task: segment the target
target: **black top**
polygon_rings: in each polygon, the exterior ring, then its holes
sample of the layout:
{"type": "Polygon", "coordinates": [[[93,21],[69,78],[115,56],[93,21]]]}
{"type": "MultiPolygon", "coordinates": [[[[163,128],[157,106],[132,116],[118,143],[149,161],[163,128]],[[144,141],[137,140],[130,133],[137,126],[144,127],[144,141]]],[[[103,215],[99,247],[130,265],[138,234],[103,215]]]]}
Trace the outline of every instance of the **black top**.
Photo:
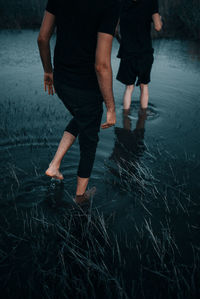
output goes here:
{"type": "Polygon", "coordinates": [[[57,39],[54,54],[54,76],[69,86],[87,89],[99,89],[98,83],[94,67],[95,61],[95,56],[97,40],[97,33],[100,32],[114,35],[116,26],[119,17],[118,8],[114,0],[48,0],[46,10],[56,16],[57,39]]]}
{"type": "Polygon", "coordinates": [[[137,55],[141,55],[147,53],[153,53],[151,34],[151,29],[152,15],[158,12],[158,0],[136,0],[138,1],[130,0],[124,0],[121,7],[120,18],[120,22],[121,44],[120,49],[118,55],[119,58],[125,58],[137,55]]]}

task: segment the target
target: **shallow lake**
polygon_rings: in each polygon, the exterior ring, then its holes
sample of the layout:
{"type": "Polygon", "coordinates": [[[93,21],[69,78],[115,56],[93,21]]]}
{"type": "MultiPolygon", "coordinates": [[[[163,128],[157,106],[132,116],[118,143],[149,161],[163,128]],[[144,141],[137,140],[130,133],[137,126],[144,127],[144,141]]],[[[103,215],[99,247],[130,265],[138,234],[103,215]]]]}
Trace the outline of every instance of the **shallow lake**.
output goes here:
{"type": "MultiPolygon", "coordinates": [[[[0,111],[1,133],[1,170],[13,163],[13,167],[21,168],[25,173],[19,173],[20,184],[24,185],[32,183],[36,193],[41,191],[37,180],[38,176],[42,179],[45,170],[54,153],[70,115],[56,96],[51,97],[43,92],[43,74],[36,43],[37,32],[29,31],[15,32],[3,31],[0,35],[0,53],[1,69],[0,76],[1,88],[0,111]]],[[[154,44],[155,52],[155,60],[152,73],[152,81],[150,85],[150,96],[149,115],[146,120],[141,120],[145,131],[143,140],[144,146],[140,151],[138,161],[149,164],[151,159],[147,151],[157,158],[157,151],[162,152],[159,158],[159,164],[168,159],[171,160],[171,156],[176,157],[177,167],[186,167],[185,163],[190,157],[194,163],[199,160],[199,149],[200,123],[199,119],[200,105],[200,91],[199,87],[200,73],[200,51],[197,43],[192,42],[173,40],[156,40],[154,44]]],[[[122,102],[124,86],[115,79],[119,64],[119,59],[117,59],[118,43],[114,41],[112,59],[114,78],[114,89],[117,113],[117,129],[112,128],[106,131],[101,131],[99,144],[94,168],[90,185],[96,184],[100,199],[105,197],[105,190],[113,187],[106,182],[110,179],[110,169],[106,166],[116,152],[116,147],[126,139],[131,139],[131,132],[125,129],[135,130],[138,121],[139,99],[139,88],[135,89],[130,116],[123,116],[122,102]]],[[[65,179],[66,188],[69,193],[74,193],[76,174],[76,168],[79,158],[78,141],[72,148],[63,161],[62,168],[65,179]]],[[[151,170],[155,171],[155,160],[151,170]]],[[[5,171],[1,171],[2,175],[5,178],[5,171]]],[[[200,185],[197,179],[196,184],[200,185]]],[[[133,147],[135,142],[133,137],[133,147]]]]}
{"type": "MultiPolygon", "coordinates": [[[[160,225],[164,224],[166,219],[170,219],[175,230],[177,243],[182,249],[183,263],[190,265],[191,261],[187,255],[191,249],[183,236],[189,227],[199,227],[198,216],[200,212],[199,200],[200,188],[200,146],[199,142],[200,130],[200,48],[198,43],[191,41],[163,39],[154,41],[155,56],[150,87],[150,101],[148,114],[146,118],[138,116],[139,106],[139,88],[135,88],[130,114],[123,115],[123,98],[124,86],[115,79],[119,64],[117,57],[118,45],[116,39],[113,45],[112,60],[114,79],[114,88],[117,116],[117,123],[115,127],[100,132],[100,139],[90,185],[97,187],[97,193],[93,200],[93,208],[97,208],[105,215],[114,217],[111,227],[116,233],[123,232],[131,239],[131,225],[142,227],[142,223],[147,223],[145,227],[148,233],[149,223],[146,219],[156,219],[155,232],[159,231],[160,225]]],[[[66,209],[71,205],[76,183],[76,174],[79,157],[78,141],[76,142],[64,158],[61,169],[64,176],[64,185],[61,190],[59,186],[54,186],[57,191],[52,195],[51,181],[43,174],[53,156],[70,116],[57,96],[48,96],[43,89],[43,73],[37,46],[37,31],[24,30],[20,32],[0,31],[0,63],[1,67],[0,76],[0,164],[1,168],[0,175],[1,186],[0,197],[1,214],[13,225],[15,212],[40,207],[48,214],[49,202],[58,202],[61,209],[66,209]]],[[[198,246],[200,239],[191,232],[191,244],[198,246]]],[[[53,50],[55,39],[52,43],[53,50]]]]}

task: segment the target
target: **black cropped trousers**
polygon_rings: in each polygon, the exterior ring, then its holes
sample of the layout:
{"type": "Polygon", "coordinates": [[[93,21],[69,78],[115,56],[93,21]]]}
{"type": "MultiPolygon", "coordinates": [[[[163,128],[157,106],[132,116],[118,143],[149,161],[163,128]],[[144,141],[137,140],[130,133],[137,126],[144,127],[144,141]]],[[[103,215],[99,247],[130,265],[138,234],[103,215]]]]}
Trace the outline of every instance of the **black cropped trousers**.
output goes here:
{"type": "Polygon", "coordinates": [[[65,106],[69,111],[73,117],[66,127],[65,131],[69,132],[74,136],[79,138],[80,152],[80,159],[79,164],[78,171],[77,175],[82,178],[89,178],[91,174],[95,158],[97,145],[99,140],[99,134],[103,111],[103,98],[100,92],[95,90],[89,90],[77,89],[73,87],[65,86],[67,85],[54,78],[54,85],[56,92],[58,96],[62,101],[65,106]]]}

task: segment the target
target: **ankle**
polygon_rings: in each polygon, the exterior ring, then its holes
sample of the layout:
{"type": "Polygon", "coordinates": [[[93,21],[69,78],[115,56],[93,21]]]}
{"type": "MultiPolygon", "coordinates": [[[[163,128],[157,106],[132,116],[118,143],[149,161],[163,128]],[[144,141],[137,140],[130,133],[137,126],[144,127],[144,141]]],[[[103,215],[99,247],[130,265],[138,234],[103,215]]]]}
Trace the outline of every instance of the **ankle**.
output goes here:
{"type": "Polygon", "coordinates": [[[143,107],[143,104],[140,108],[140,110],[145,111],[143,110],[147,110],[148,106],[149,105],[144,105],[143,107]]]}
{"type": "Polygon", "coordinates": [[[76,197],[80,197],[84,196],[85,192],[81,194],[80,193],[76,193],[76,197]]]}
{"type": "Polygon", "coordinates": [[[126,104],[128,103],[124,103],[123,108],[125,111],[131,110],[130,109],[131,103],[126,104]]]}

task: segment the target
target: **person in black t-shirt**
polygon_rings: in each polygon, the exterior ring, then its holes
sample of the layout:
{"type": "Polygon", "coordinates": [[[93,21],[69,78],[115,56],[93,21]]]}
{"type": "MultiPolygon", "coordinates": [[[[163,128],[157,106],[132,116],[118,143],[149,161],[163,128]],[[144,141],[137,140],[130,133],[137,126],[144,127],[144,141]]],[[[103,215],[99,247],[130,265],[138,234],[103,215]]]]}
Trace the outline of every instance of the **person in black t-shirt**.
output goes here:
{"type": "Polygon", "coordinates": [[[116,120],[115,107],[112,84],[111,53],[112,43],[115,32],[118,19],[118,11],[115,0],[78,0],[74,1],[60,0],[48,0],[43,20],[38,38],[38,44],[39,48],[44,70],[44,78],[45,92],[48,88],[48,93],[53,95],[55,91],[73,117],[67,126],[55,156],[47,169],[46,174],[51,177],[62,180],[63,176],[59,170],[62,159],[77,137],[79,138],[80,150],[80,160],[78,172],[78,180],[76,194],[76,201],[80,202],[84,200],[89,196],[86,190],[94,162],[97,144],[99,139],[98,134],[100,127],[103,109],[102,104],[104,100],[107,110],[107,121],[101,126],[104,130],[115,124],[116,120]],[[56,26],[56,44],[54,52],[54,69],[52,66],[50,48],[50,39],[56,26]]]}
{"type": "Polygon", "coordinates": [[[121,82],[126,85],[126,88],[124,96],[124,109],[129,109],[131,104],[131,99],[135,83],[137,78],[136,86],[140,85],[141,93],[140,100],[141,104],[141,108],[146,109],[148,106],[149,95],[148,90],[148,84],[150,81],[150,76],[152,65],[154,61],[151,34],[151,24],[153,20],[155,30],[160,31],[162,27],[162,23],[158,7],[158,0],[124,0],[122,3],[120,15],[120,31],[121,41],[118,56],[121,60],[119,70],[116,78],[121,82]]]}

